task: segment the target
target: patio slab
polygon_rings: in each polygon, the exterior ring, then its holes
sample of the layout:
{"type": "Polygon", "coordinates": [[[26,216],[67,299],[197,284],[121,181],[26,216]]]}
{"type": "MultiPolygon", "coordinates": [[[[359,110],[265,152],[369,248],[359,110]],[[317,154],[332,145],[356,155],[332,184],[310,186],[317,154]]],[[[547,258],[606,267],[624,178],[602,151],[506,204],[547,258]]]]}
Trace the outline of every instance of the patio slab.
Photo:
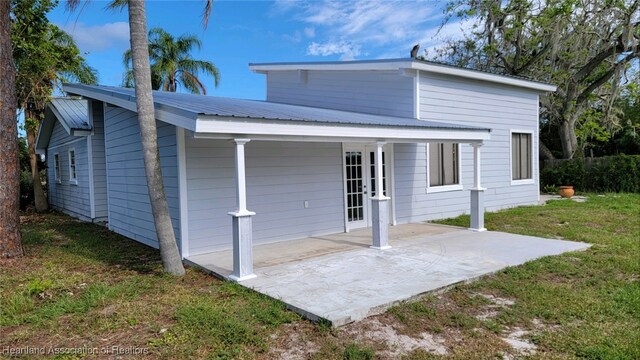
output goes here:
{"type": "MultiPolygon", "coordinates": [[[[351,247],[345,250],[288,262],[282,261],[272,265],[257,267],[255,271],[257,278],[241,282],[240,284],[282,301],[290,308],[313,320],[327,319],[333,326],[340,326],[380,313],[400,302],[462,282],[469,281],[497,271],[509,266],[519,265],[540,257],[587,249],[590,244],[488,231],[479,233],[457,228],[445,227],[447,231],[421,234],[413,227],[408,236],[397,238],[391,241],[392,249],[379,251],[361,246],[351,247]]],[[[192,258],[191,262],[215,272],[212,268],[192,258]]],[[[290,247],[295,247],[295,242],[288,242],[290,247]]],[[[339,234],[346,237],[350,234],[339,234]]]]}

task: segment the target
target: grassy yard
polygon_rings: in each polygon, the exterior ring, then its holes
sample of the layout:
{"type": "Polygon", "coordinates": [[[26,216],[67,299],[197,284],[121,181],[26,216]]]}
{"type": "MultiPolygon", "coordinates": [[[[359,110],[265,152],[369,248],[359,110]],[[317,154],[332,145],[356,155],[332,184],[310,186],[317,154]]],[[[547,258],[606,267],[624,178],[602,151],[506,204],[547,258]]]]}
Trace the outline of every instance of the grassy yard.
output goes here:
{"type": "MultiPolygon", "coordinates": [[[[10,352],[43,347],[50,353],[62,348],[67,353],[51,355],[60,358],[110,358],[120,354],[123,358],[258,358],[368,359],[389,358],[429,359],[445,356],[456,359],[517,357],[545,358],[640,359],[640,195],[611,194],[606,196],[590,195],[587,202],[553,201],[544,206],[519,208],[486,215],[488,229],[522,234],[587,242],[594,245],[587,251],[540,259],[414,302],[394,307],[384,314],[335,330],[321,324],[313,324],[284,309],[283,305],[233,284],[222,282],[191,268],[183,279],[162,275],[158,252],[112,233],[101,227],[76,221],[64,215],[23,216],[23,235],[28,256],[21,261],[3,261],[0,265],[0,357],[6,357],[10,352]]],[[[466,225],[468,216],[442,222],[453,225],[466,225]]]]}

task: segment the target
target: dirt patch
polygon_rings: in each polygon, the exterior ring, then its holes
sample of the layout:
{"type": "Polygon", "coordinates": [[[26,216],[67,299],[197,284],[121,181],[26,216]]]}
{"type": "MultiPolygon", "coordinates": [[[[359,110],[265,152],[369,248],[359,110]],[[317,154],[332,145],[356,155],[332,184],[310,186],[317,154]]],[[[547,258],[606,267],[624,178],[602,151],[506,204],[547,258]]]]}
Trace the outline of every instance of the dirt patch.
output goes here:
{"type": "Polygon", "coordinates": [[[515,301],[508,299],[499,297],[489,294],[477,293],[476,295],[484,298],[488,300],[493,304],[498,306],[503,307],[513,306],[515,303],[515,301]]]}
{"type": "MultiPolygon", "coordinates": [[[[501,339],[508,344],[515,351],[518,356],[528,356],[536,354],[537,346],[531,342],[526,337],[532,333],[530,331],[524,330],[518,327],[516,327],[507,331],[501,339]]],[[[504,358],[511,358],[508,354],[504,358]]]]}
{"type": "Polygon", "coordinates": [[[302,359],[307,359],[320,350],[320,346],[310,337],[306,334],[312,334],[314,330],[314,326],[303,322],[299,323],[286,324],[282,326],[279,332],[272,335],[271,336],[275,344],[270,347],[270,354],[272,358],[295,360],[302,359]]]}
{"type": "Polygon", "coordinates": [[[426,332],[420,333],[418,337],[414,337],[398,333],[395,326],[383,323],[377,318],[370,318],[360,322],[359,326],[346,328],[345,333],[361,342],[380,344],[386,344],[388,349],[377,353],[380,357],[397,358],[414,350],[419,349],[433,354],[442,355],[448,355],[448,350],[444,345],[445,339],[440,336],[431,334],[426,332]]]}
{"type": "Polygon", "coordinates": [[[505,298],[499,297],[491,294],[477,293],[475,295],[487,300],[491,303],[485,306],[484,306],[481,312],[475,315],[475,318],[481,321],[486,321],[496,317],[500,314],[500,310],[514,305],[515,301],[505,298]]]}

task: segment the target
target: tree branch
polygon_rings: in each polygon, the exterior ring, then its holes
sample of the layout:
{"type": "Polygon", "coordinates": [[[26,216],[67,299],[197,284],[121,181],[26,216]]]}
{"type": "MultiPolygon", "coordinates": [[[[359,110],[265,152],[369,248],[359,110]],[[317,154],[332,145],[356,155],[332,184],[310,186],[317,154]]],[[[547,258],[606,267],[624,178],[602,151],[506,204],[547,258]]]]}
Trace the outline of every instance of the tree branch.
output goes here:
{"type": "Polygon", "coordinates": [[[598,78],[591,83],[586,89],[581,92],[576,101],[577,104],[584,102],[593,91],[602,85],[612,77],[617,69],[621,66],[629,62],[640,55],[640,53],[636,51],[631,53],[626,56],[598,78]]]}
{"type": "MultiPolygon", "coordinates": [[[[598,66],[605,60],[611,56],[622,53],[631,49],[626,47],[624,43],[621,34],[616,40],[615,44],[610,46],[604,50],[597,54],[582,67],[573,77],[574,81],[579,82],[583,80],[592,73],[594,69],[598,66]]],[[[637,22],[632,26],[635,30],[640,24],[640,22],[637,22]]]]}
{"type": "Polygon", "coordinates": [[[544,143],[543,141],[539,140],[539,155],[542,159],[551,160],[556,159],[556,158],[550,150],[544,143]]]}

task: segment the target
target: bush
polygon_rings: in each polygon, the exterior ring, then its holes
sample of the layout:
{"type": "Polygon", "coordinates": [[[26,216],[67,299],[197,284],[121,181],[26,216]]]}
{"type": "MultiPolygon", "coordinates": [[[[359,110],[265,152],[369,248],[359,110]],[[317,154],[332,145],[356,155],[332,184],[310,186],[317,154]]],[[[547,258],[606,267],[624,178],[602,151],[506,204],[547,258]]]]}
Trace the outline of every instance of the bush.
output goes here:
{"type": "Polygon", "coordinates": [[[31,172],[27,170],[22,170],[20,174],[20,209],[25,210],[33,205],[34,201],[34,195],[32,177],[31,172]]]}
{"type": "Polygon", "coordinates": [[[584,159],[574,159],[568,160],[556,166],[544,168],[541,172],[540,177],[542,189],[565,185],[573,185],[576,190],[581,191],[604,192],[627,192],[640,193],[640,155],[616,155],[595,159],[595,161],[588,161],[584,159]]]}

